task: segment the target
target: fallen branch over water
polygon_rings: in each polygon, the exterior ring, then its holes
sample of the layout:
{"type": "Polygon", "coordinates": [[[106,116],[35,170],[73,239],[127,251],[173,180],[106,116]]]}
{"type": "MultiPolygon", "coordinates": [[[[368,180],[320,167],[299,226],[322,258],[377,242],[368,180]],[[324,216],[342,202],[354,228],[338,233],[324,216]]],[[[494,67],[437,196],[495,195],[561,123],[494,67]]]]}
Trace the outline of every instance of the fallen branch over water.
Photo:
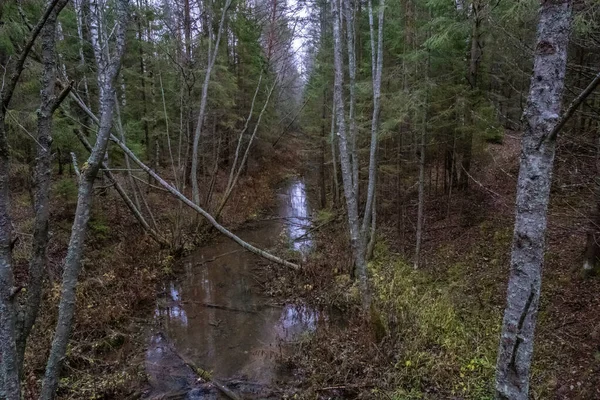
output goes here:
{"type": "MultiPolygon", "coordinates": [[[[256,247],[246,242],[220,224],[214,217],[183,194],[178,190],[163,179],[153,170],[145,164],[121,141],[115,136],[111,134],[109,139],[113,142],[132,160],[143,170],[147,173],[176,198],[201,215],[218,231],[238,244],[243,248],[268,260],[296,270],[300,269],[299,265],[282,259],[274,255],[256,247]]],[[[98,125],[99,120],[96,116],[82,100],[71,92],[70,94],[80,108],[98,125]]]]}
{"type": "MultiPolygon", "coordinates": [[[[172,354],[178,358],[198,377],[205,381],[209,382],[222,393],[231,400],[242,400],[240,396],[239,396],[230,389],[210,376],[210,374],[198,366],[186,357],[178,352],[169,339],[162,331],[157,334],[164,339],[169,350],[172,354]]],[[[158,397],[152,398],[158,400],[180,398],[175,396],[186,395],[190,390],[184,390],[178,392],[163,394],[158,397]]]]}
{"type": "Polygon", "coordinates": [[[216,229],[221,233],[235,242],[245,249],[262,257],[268,260],[296,270],[299,269],[299,265],[282,259],[272,254],[258,248],[246,242],[217,222],[213,216],[192,201],[163,179],[155,172],[141,161],[128,147],[117,138],[111,134],[111,141],[118,145],[126,155],[146,172],[175,197],[201,215],[216,229]]]}

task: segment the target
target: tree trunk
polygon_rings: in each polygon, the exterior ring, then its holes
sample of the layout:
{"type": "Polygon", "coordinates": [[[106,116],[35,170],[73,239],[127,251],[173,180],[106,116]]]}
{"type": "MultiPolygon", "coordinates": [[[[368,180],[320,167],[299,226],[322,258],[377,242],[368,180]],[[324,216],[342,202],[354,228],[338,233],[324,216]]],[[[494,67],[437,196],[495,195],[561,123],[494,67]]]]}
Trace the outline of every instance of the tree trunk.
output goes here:
{"type": "MultiPolygon", "coordinates": [[[[0,364],[0,398],[8,400],[20,400],[20,390],[18,358],[16,343],[16,319],[15,298],[17,291],[14,285],[14,277],[12,267],[12,232],[11,211],[9,191],[10,149],[8,144],[5,118],[7,110],[24,67],[25,62],[36,40],[47,20],[53,12],[59,13],[66,3],[58,4],[59,0],[52,0],[47,6],[43,14],[31,33],[11,69],[12,73],[9,79],[5,80],[0,91],[0,356],[2,360],[0,364]]],[[[5,65],[6,70],[10,65],[5,65]]]]}
{"type": "Polygon", "coordinates": [[[355,110],[356,106],[356,66],[355,43],[355,28],[354,24],[355,14],[354,6],[351,0],[341,0],[343,13],[342,15],[345,19],[346,23],[347,51],[348,59],[349,93],[348,135],[349,154],[352,171],[352,181],[353,189],[358,199],[359,187],[359,163],[357,151],[357,130],[355,110]]]}
{"type": "Polygon", "coordinates": [[[336,1],[332,1],[334,52],[334,99],[340,157],[343,185],[347,208],[351,244],[356,271],[359,281],[362,296],[363,310],[368,311],[371,305],[371,297],[368,282],[366,261],[364,257],[365,251],[364,246],[361,247],[360,232],[360,226],[358,210],[357,188],[354,184],[351,144],[347,135],[346,120],[343,101],[343,73],[342,50],[339,7],[336,1]]]}
{"type": "Polygon", "coordinates": [[[199,143],[205,118],[206,107],[208,94],[208,88],[213,67],[217,57],[218,53],[219,44],[222,34],[224,23],[228,9],[231,5],[231,0],[227,0],[222,12],[221,18],[215,43],[212,53],[209,50],[209,57],[207,69],[203,84],[199,114],[197,119],[197,123],[193,139],[192,154],[192,163],[190,176],[192,187],[192,199],[196,205],[200,205],[200,198],[197,174],[199,153],[199,143]]]}
{"type": "Polygon", "coordinates": [[[327,205],[326,189],[325,166],[326,141],[327,137],[326,120],[327,111],[326,113],[327,91],[324,86],[322,103],[321,126],[320,151],[319,158],[319,192],[320,208],[324,209],[327,205]]]}
{"type": "Polygon", "coordinates": [[[361,235],[361,240],[366,244],[368,240],[375,194],[377,169],[377,154],[379,123],[380,110],[381,88],[383,61],[383,30],[384,20],[385,0],[380,0],[378,15],[378,23],[377,48],[375,45],[375,40],[372,4],[370,0],[368,5],[369,11],[370,37],[372,52],[373,52],[372,61],[373,65],[372,69],[373,103],[373,109],[371,125],[371,135],[367,197],[364,213],[361,235]]]}
{"type": "Polygon", "coordinates": [[[424,192],[425,170],[425,154],[426,148],[425,141],[427,125],[427,114],[426,111],[420,139],[419,152],[419,166],[418,199],[417,224],[416,231],[416,240],[414,264],[414,269],[418,268],[420,264],[420,256],[422,240],[424,220],[424,192]]]}
{"type": "Polygon", "coordinates": [[[6,134],[6,128],[4,122],[4,112],[0,112],[0,356],[2,360],[0,367],[0,398],[10,400],[20,400],[20,393],[19,372],[15,329],[16,315],[14,297],[14,278],[12,268],[11,244],[12,228],[10,214],[9,183],[9,149],[6,134]]]}
{"type": "MultiPolygon", "coordinates": [[[[37,157],[34,173],[34,205],[35,215],[32,251],[29,267],[26,304],[18,319],[17,342],[16,341],[19,369],[22,369],[27,339],[36,320],[41,300],[42,285],[46,262],[46,251],[48,244],[49,199],[51,181],[52,161],[51,149],[52,137],[52,117],[56,102],[55,93],[56,67],[56,33],[57,11],[53,10],[41,33],[41,55],[43,66],[41,81],[41,103],[38,113],[37,157]]],[[[61,0],[61,3],[67,4],[67,0],[61,0]]]]}
{"type": "Polygon", "coordinates": [[[79,178],[78,200],[69,245],[64,263],[62,285],[57,324],[45,373],[40,399],[49,400],[53,398],[57,387],[62,363],[65,357],[71,327],[75,311],[76,289],[79,274],[81,267],[81,260],[92,200],[94,182],[103,160],[107,147],[112,125],[114,104],[116,99],[115,84],[125,46],[125,35],[128,17],[128,0],[117,0],[117,14],[118,28],[116,34],[116,52],[109,58],[107,53],[108,43],[101,43],[100,39],[104,33],[99,30],[102,23],[100,19],[100,10],[102,6],[94,1],[90,7],[90,26],[92,42],[98,68],[98,78],[100,113],[100,122],[95,145],[87,161],[81,169],[81,174],[79,178]]]}
{"type": "Polygon", "coordinates": [[[338,174],[338,163],[336,155],[336,146],[335,123],[336,125],[335,116],[335,102],[333,102],[333,107],[331,115],[331,119],[330,136],[332,170],[333,178],[333,203],[334,207],[337,207],[339,203],[340,192],[340,188],[338,174]]]}
{"type": "Polygon", "coordinates": [[[564,83],[571,21],[571,1],[561,0],[551,0],[542,2],[539,20],[533,72],[527,104],[523,117],[524,127],[516,200],[516,210],[511,259],[511,268],[507,294],[507,304],[504,316],[496,369],[496,395],[497,399],[524,400],[528,399],[530,366],[533,353],[533,340],[541,286],[541,271],[544,255],[544,238],[546,229],[552,170],[555,153],[555,140],[548,137],[559,120],[564,83]]]}
{"type": "Polygon", "coordinates": [[[475,105],[478,81],[478,73],[482,54],[481,33],[482,14],[484,10],[485,5],[478,0],[472,3],[471,12],[473,23],[471,32],[469,62],[467,80],[471,88],[467,102],[467,106],[464,112],[465,124],[466,131],[462,134],[461,141],[462,152],[461,169],[459,176],[458,187],[463,190],[468,189],[469,183],[469,174],[472,161],[473,137],[473,119],[472,115],[475,105]]]}

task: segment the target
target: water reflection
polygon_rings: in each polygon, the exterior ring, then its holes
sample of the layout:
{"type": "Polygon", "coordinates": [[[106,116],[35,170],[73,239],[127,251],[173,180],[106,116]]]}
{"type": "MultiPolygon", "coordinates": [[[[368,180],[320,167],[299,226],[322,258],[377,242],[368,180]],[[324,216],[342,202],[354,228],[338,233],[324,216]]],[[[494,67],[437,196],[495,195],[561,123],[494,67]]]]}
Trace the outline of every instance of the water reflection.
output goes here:
{"type": "Polygon", "coordinates": [[[165,318],[171,321],[176,321],[184,326],[188,326],[188,319],[187,314],[180,301],[181,297],[179,289],[175,287],[175,282],[171,282],[168,289],[169,298],[161,298],[161,302],[155,309],[155,317],[160,318],[165,318]]]}
{"type": "MultiPolygon", "coordinates": [[[[284,342],[296,340],[304,333],[315,331],[318,322],[326,320],[322,314],[304,305],[287,305],[283,307],[275,307],[267,304],[272,300],[262,297],[253,272],[259,258],[251,253],[239,251],[238,245],[221,237],[217,242],[198,250],[183,261],[186,272],[180,283],[172,283],[165,289],[163,298],[158,304],[155,314],[160,320],[163,330],[178,352],[203,368],[209,370],[218,378],[244,377],[258,383],[269,383],[278,378],[276,359],[285,349],[284,342]]],[[[271,248],[277,244],[277,238],[285,231],[294,249],[306,254],[313,244],[310,234],[310,210],[304,181],[294,180],[279,193],[279,219],[268,220],[260,224],[258,228],[238,233],[242,238],[263,248],[271,248]]],[[[152,352],[148,354],[155,364],[160,357],[158,352],[152,352]]]]}
{"type": "Polygon", "coordinates": [[[289,187],[286,194],[289,198],[284,214],[287,218],[286,224],[288,235],[293,249],[300,252],[304,255],[309,251],[312,245],[312,238],[309,230],[311,225],[308,202],[306,192],[306,188],[304,182],[300,180],[295,180],[289,187]]]}

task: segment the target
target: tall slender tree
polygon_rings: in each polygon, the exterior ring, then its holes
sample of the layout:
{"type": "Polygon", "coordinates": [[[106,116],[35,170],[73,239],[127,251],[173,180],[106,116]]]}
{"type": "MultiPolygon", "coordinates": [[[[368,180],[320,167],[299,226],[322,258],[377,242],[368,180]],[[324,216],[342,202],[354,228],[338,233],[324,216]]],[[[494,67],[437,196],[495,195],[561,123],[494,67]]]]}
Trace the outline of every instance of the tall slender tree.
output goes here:
{"type": "Polygon", "coordinates": [[[82,167],[79,177],[78,198],[67,254],[64,261],[61,294],[58,310],[58,319],[46,368],[40,399],[50,400],[54,397],[58,383],[61,368],[65,355],[75,312],[76,290],[81,265],[81,261],[93,195],[94,182],[104,159],[113,123],[113,114],[116,98],[115,86],[121,65],[121,60],[124,52],[127,23],[129,16],[129,0],[117,0],[115,41],[113,54],[110,54],[110,43],[107,39],[106,21],[101,18],[106,5],[104,0],[90,0],[90,34],[98,69],[97,76],[99,95],[100,120],[95,144],[86,162],[82,167]]]}

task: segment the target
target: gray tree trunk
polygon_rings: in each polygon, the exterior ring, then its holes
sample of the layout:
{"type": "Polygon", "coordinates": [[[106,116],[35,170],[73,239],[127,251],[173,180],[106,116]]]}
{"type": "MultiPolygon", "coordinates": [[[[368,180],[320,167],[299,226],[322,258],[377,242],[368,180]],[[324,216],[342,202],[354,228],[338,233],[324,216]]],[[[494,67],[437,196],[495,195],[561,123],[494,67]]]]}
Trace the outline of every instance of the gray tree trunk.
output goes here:
{"type": "Polygon", "coordinates": [[[351,0],[342,0],[342,7],[343,13],[346,23],[347,51],[348,59],[349,94],[348,134],[348,146],[350,157],[352,172],[352,179],[353,189],[358,197],[359,189],[359,163],[356,146],[357,146],[357,130],[355,110],[356,104],[356,67],[355,44],[354,38],[355,34],[354,20],[355,14],[354,6],[351,0]]]}
{"type": "Polygon", "coordinates": [[[218,54],[219,43],[221,38],[227,12],[231,4],[231,0],[227,0],[227,1],[223,9],[214,48],[212,54],[209,48],[209,56],[207,69],[202,87],[202,91],[199,115],[198,114],[197,123],[193,139],[192,152],[192,161],[190,178],[192,185],[192,199],[196,205],[200,205],[200,198],[197,174],[199,151],[199,143],[205,118],[206,108],[208,93],[208,88],[213,67],[218,54]]]}
{"type": "Polygon", "coordinates": [[[23,69],[26,60],[33,46],[35,41],[52,12],[59,13],[65,4],[58,5],[59,0],[52,0],[47,6],[42,16],[32,31],[28,40],[13,65],[5,66],[11,74],[0,90],[0,356],[2,360],[0,364],[0,398],[8,400],[20,400],[19,366],[16,342],[16,316],[15,301],[16,291],[12,266],[12,251],[11,247],[12,237],[12,228],[9,189],[9,174],[10,150],[8,144],[5,120],[6,113],[23,69]]]}
{"type": "Polygon", "coordinates": [[[102,43],[101,38],[103,34],[100,30],[102,23],[100,16],[103,5],[93,0],[90,5],[90,28],[92,43],[98,69],[98,78],[100,113],[100,122],[95,145],[87,161],[82,167],[79,179],[78,200],[67,254],[65,259],[57,324],[48,361],[46,367],[40,398],[44,400],[49,400],[53,398],[57,387],[62,363],[66,353],[67,344],[75,311],[76,289],[79,274],[81,267],[81,260],[93,194],[93,185],[106,152],[113,120],[113,114],[115,99],[115,82],[120,68],[120,64],[125,45],[125,35],[128,17],[128,0],[117,0],[117,22],[115,52],[109,59],[107,53],[109,42],[102,43]]]}
{"type": "MultiPolygon", "coordinates": [[[[41,81],[41,103],[38,112],[37,154],[34,175],[34,205],[35,215],[32,252],[29,268],[26,303],[18,318],[17,341],[16,341],[19,369],[22,368],[27,339],[36,320],[40,304],[43,280],[46,263],[46,251],[48,244],[49,199],[51,181],[52,159],[51,151],[52,135],[52,116],[57,104],[55,96],[56,64],[56,55],[55,50],[56,44],[57,8],[50,15],[41,33],[41,55],[43,66],[41,81]]],[[[63,7],[69,0],[61,0],[59,8],[63,7]]]]}
{"type": "Polygon", "coordinates": [[[337,125],[337,132],[340,155],[340,160],[344,193],[346,201],[351,245],[362,296],[363,307],[365,311],[370,310],[371,300],[367,274],[367,264],[364,257],[365,249],[360,238],[360,224],[358,212],[357,186],[354,185],[351,147],[347,133],[346,120],[343,99],[343,74],[342,45],[339,6],[335,0],[331,4],[333,19],[334,61],[334,93],[335,117],[337,125]]]}
{"type": "Polygon", "coordinates": [[[333,102],[333,106],[331,116],[330,138],[331,152],[331,156],[333,179],[333,205],[337,206],[339,201],[340,191],[338,175],[338,163],[336,155],[336,141],[335,128],[336,124],[335,117],[335,102],[333,102]]]}
{"type": "Polygon", "coordinates": [[[366,243],[368,241],[371,222],[373,211],[376,185],[377,165],[377,152],[380,112],[381,86],[383,62],[383,35],[385,0],[380,0],[378,15],[378,23],[377,46],[375,46],[375,31],[373,21],[373,16],[372,1],[368,2],[369,14],[370,36],[372,52],[372,63],[373,109],[371,127],[371,135],[368,184],[367,193],[367,200],[365,206],[361,235],[361,240],[366,243]]]}
{"type": "Polygon", "coordinates": [[[533,353],[534,332],[541,288],[541,271],[544,255],[544,244],[553,163],[555,152],[555,140],[548,137],[559,120],[566,67],[571,19],[571,0],[547,0],[541,4],[533,71],[527,105],[523,115],[524,131],[517,188],[515,222],[511,259],[511,268],[507,294],[507,304],[504,316],[496,369],[496,399],[523,400],[528,399],[530,366],[533,353]]]}

